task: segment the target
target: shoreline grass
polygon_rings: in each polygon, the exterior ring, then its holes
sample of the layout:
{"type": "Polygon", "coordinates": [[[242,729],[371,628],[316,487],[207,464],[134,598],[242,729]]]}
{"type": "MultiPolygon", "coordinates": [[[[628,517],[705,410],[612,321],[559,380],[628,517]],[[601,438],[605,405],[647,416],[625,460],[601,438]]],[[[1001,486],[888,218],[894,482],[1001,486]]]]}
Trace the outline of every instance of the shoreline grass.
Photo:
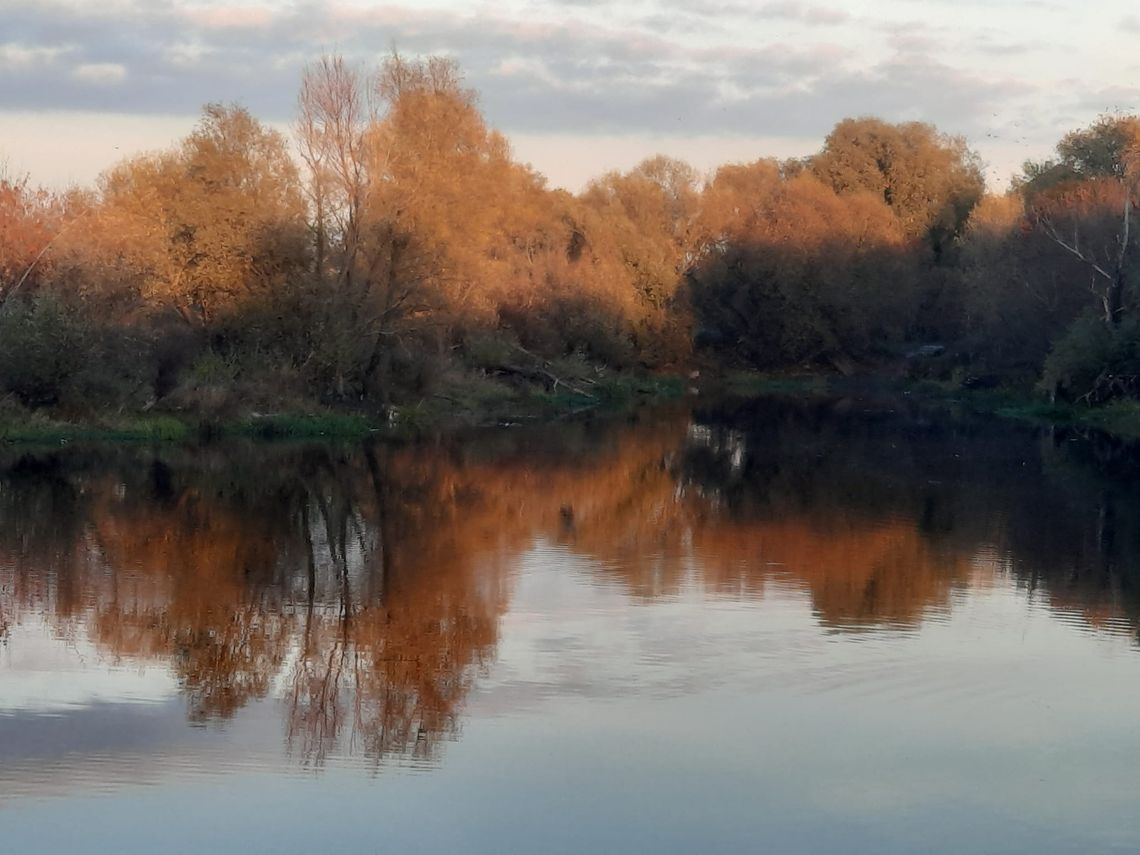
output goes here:
{"type": "Polygon", "coordinates": [[[209,418],[194,414],[160,413],[100,415],[84,421],[56,418],[41,412],[6,407],[0,414],[0,444],[64,444],[74,442],[145,443],[194,442],[233,438],[267,441],[319,439],[360,441],[372,436],[408,437],[431,432],[508,423],[552,421],[588,411],[611,412],[640,404],[679,398],[686,392],[682,377],[629,374],[615,374],[590,385],[587,394],[566,387],[548,390],[536,386],[517,389],[470,384],[458,395],[437,394],[415,402],[392,406],[379,413],[358,413],[330,410],[247,415],[235,418],[209,418]]]}
{"type": "Polygon", "coordinates": [[[1052,426],[1094,430],[1127,439],[1140,439],[1140,401],[1120,401],[1098,407],[1066,402],[1053,402],[1027,392],[1011,389],[974,390],[948,387],[942,384],[926,381],[903,386],[903,391],[916,400],[965,406],[974,412],[1039,426],[1052,426]]]}
{"type": "MultiPolygon", "coordinates": [[[[65,444],[73,442],[140,443],[149,444],[199,442],[235,438],[259,441],[322,440],[360,441],[374,436],[408,438],[435,432],[495,425],[551,422],[585,413],[614,413],[639,405],[680,399],[689,392],[690,382],[678,375],[613,374],[585,387],[513,387],[475,382],[373,414],[327,410],[257,414],[225,419],[178,413],[108,414],[83,421],[56,419],[42,412],[0,408],[0,444],[65,444]]],[[[739,371],[699,379],[701,397],[787,397],[818,398],[874,389],[926,404],[966,408],[970,412],[1036,425],[1095,430],[1127,439],[1140,439],[1140,402],[1124,401],[1098,408],[1048,401],[1014,389],[972,390],[934,382],[900,383],[874,377],[846,378],[815,374],[768,374],[739,371]]]]}
{"type": "Polygon", "coordinates": [[[833,392],[834,378],[824,374],[812,373],[776,373],[741,371],[732,371],[713,379],[710,391],[733,396],[752,397],[783,395],[814,397],[827,396],[833,392]]]}

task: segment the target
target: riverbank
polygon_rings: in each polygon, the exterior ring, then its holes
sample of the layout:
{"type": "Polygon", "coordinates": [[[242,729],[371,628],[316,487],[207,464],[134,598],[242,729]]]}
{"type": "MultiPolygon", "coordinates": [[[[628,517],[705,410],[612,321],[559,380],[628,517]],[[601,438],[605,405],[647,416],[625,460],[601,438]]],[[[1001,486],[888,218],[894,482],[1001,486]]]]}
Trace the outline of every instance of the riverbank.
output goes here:
{"type": "Polygon", "coordinates": [[[974,412],[1041,426],[1059,426],[1100,431],[1127,439],[1140,439],[1140,401],[1121,401],[1098,407],[1062,402],[1051,402],[1037,396],[1011,390],[984,390],[950,389],[935,384],[921,383],[906,387],[905,394],[917,399],[964,407],[974,412]]]}
{"type": "Polygon", "coordinates": [[[926,406],[950,410],[950,416],[968,414],[989,416],[1044,427],[1050,426],[1097,431],[1130,440],[1140,439],[1140,401],[1121,401],[1100,407],[1062,402],[1051,402],[1029,392],[1012,389],[969,389],[928,381],[912,382],[873,374],[849,377],[813,374],[769,375],[743,372],[724,376],[717,386],[721,393],[742,397],[758,396],[900,398],[926,406]]]}
{"type": "Polygon", "coordinates": [[[137,443],[189,442],[235,437],[258,440],[320,439],[360,440],[370,436],[411,437],[475,427],[553,421],[591,413],[611,413],[695,395],[703,399],[767,397],[896,397],[960,414],[986,415],[1036,425],[1095,430],[1128,439],[1140,439],[1140,402],[1122,402],[1098,408],[1047,401],[1015,390],[969,390],[931,382],[907,382],[875,375],[844,377],[809,373],[777,374],[740,371],[694,377],[671,374],[615,373],[592,381],[500,384],[475,377],[448,384],[430,396],[376,410],[316,406],[271,413],[212,414],[188,412],[96,413],[82,418],[23,408],[9,400],[0,401],[0,444],[55,444],[82,441],[137,443]]]}
{"type": "Polygon", "coordinates": [[[268,440],[321,438],[355,440],[379,434],[399,437],[488,425],[507,425],[560,419],[591,411],[614,412],[640,405],[677,399],[692,391],[684,376],[632,373],[617,373],[590,381],[563,381],[505,384],[488,382],[474,376],[445,386],[430,396],[373,410],[319,406],[273,413],[201,413],[172,411],[93,413],[80,418],[47,411],[26,409],[9,399],[0,401],[0,442],[36,444],[82,441],[130,442],[179,442],[231,437],[268,440]]]}

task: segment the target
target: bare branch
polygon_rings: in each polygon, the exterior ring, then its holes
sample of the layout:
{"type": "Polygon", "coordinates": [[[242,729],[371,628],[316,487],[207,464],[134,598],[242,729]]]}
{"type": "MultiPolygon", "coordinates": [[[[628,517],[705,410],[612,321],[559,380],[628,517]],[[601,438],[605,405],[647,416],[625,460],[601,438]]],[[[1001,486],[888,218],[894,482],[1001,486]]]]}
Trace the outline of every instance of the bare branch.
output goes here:
{"type": "Polygon", "coordinates": [[[1115,282],[1116,275],[1106,270],[1096,261],[1081,251],[1076,233],[1076,227],[1074,227],[1074,238],[1072,242],[1067,241],[1063,238],[1050,218],[1042,216],[1039,220],[1044,232],[1053,242],[1072,255],[1091,267],[1096,273],[1110,282],[1115,282]]]}

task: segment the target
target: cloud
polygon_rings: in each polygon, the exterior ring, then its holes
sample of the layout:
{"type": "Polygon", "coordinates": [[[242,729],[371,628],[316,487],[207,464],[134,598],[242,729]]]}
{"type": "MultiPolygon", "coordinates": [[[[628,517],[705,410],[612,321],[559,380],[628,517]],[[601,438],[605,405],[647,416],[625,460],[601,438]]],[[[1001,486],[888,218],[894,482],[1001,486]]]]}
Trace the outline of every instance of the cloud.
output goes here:
{"type": "Polygon", "coordinates": [[[63,46],[51,46],[29,45],[13,42],[0,44],[0,69],[9,70],[19,70],[52,63],[59,57],[67,52],[70,48],[63,46]]]}
{"type": "Polygon", "coordinates": [[[1104,85],[1082,90],[1079,96],[1063,105],[1081,114],[1110,114],[1133,113],[1140,111],[1140,85],[1133,85],[1126,83],[1104,85]]]}
{"type": "Polygon", "coordinates": [[[747,2],[743,0],[674,0],[666,6],[668,14],[682,14],[714,21],[724,17],[774,21],[790,21],[812,26],[834,26],[854,20],[852,14],[840,8],[795,0],[770,0],[761,3],[747,2]]]}
{"type": "Polygon", "coordinates": [[[183,5],[139,0],[107,0],[98,4],[19,0],[6,12],[5,36],[11,40],[0,47],[0,110],[78,109],[191,114],[207,101],[238,100],[265,119],[284,122],[292,116],[301,67],[325,50],[369,61],[395,43],[405,53],[447,52],[456,57],[481,95],[491,121],[508,132],[748,134],[820,135],[845,114],[877,113],[889,118],[930,120],[961,133],[977,129],[1002,99],[1032,99],[1039,86],[1007,73],[969,69],[947,34],[932,24],[903,20],[888,25],[856,18],[836,4],[781,0],[653,0],[620,9],[591,0],[535,0],[522,7],[505,0],[492,10],[440,3],[363,5],[341,0],[301,0],[291,3],[183,5]]]}
{"type": "Polygon", "coordinates": [[[785,80],[770,67],[755,70],[737,69],[715,77],[696,71],[675,76],[666,83],[612,77],[601,96],[597,87],[560,88],[555,116],[551,108],[549,76],[514,76],[485,92],[484,99],[491,115],[509,115],[513,127],[532,132],[556,129],[613,132],[632,127],[647,131],[698,134],[713,131],[735,134],[821,136],[842,116],[874,114],[901,120],[921,120],[941,123],[961,132],[977,126],[979,116],[1028,91],[1024,83],[970,75],[929,59],[898,55],[870,67],[835,74],[795,75],[785,80]],[[940,93],[935,101],[928,97],[933,90],[940,93]]]}
{"type": "Polygon", "coordinates": [[[72,72],[72,76],[82,82],[97,85],[110,85],[120,83],[127,78],[127,70],[123,65],[116,63],[86,63],[76,66],[72,72]]]}
{"type": "Polygon", "coordinates": [[[792,20],[814,25],[835,25],[847,22],[851,19],[851,14],[841,9],[790,0],[775,0],[761,5],[754,13],[759,17],[792,20]]]}
{"type": "Polygon", "coordinates": [[[195,24],[209,30],[252,30],[261,29],[271,25],[275,17],[274,9],[266,6],[259,7],[211,7],[187,10],[184,15],[195,24]]]}

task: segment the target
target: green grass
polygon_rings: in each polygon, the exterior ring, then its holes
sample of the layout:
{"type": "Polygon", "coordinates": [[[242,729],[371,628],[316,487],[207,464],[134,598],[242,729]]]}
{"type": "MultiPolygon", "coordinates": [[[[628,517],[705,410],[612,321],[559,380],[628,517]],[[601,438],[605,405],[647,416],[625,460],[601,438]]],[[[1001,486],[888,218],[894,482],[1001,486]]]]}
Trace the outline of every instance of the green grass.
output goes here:
{"type": "Polygon", "coordinates": [[[54,443],[86,439],[131,442],[160,442],[185,440],[193,436],[194,430],[192,426],[174,417],[162,415],[151,415],[80,424],[52,419],[39,414],[30,414],[28,418],[19,420],[7,420],[0,424],[0,442],[33,443],[54,443]]]}
{"type": "Polygon", "coordinates": [[[76,423],[51,419],[40,414],[33,413],[17,421],[9,420],[0,424],[0,442],[19,443],[57,443],[74,441],[140,442],[147,443],[184,442],[203,438],[231,436],[259,439],[346,438],[361,438],[379,429],[373,422],[362,416],[329,413],[316,415],[286,414],[247,419],[235,422],[210,423],[163,414],[104,418],[88,423],[76,423]]]}
{"type": "Polygon", "coordinates": [[[626,403],[639,399],[666,400],[680,398],[685,394],[686,386],[684,378],[674,375],[613,374],[599,380],[590,390],[606,403],[626,403]]]}
{"type": "Polygon", "coordinates": [[[930,381],[923,381],[906,387],[908,392],[918,398],[964,406],[972,411],[1037,425],[1054,425],[1093,429],[1132,439],[1140,438],[1140,401],[1120,401],[1099,407],[1063,402],[1052,402],[1016,389],[970,390],[930,381]]]}
{"type": "Polygon", "coordinates": [[[396,436],[413,436],[448,428],[509,422],[551,420],[588,409],[616,410],[645,401],[664,401],[683,396],[687,385],[682,377],[627,373],[610,373],[592,378],[576,380],[549,390],[540,383],[510,384],[497,378],[472,374],[458,375],[444,380],[433,394],[374,415],[328,411],[250,416],[234,420],[215,420],[189,414],[103,415],[87,421],[69,421],[10,404],[0,408],[0,443],[55,444],[72,441],[136,442],[145,443],[184,442],[215,438],[239,437],[257,440],[320,439],[359,440],[378,433],[396,436]]]}
{"type": "Polygon", "coordinates": [[[827,376],[816,374],[773,374],[761,372],[735,371],[728,373],[721,378],[718,385],[721,390],[731,395],[748,396],[783,395],[808,396],[827,395],[831,389],[831,382],[827,376]]]}
{"type": "Polygon", "coordinates": [[[216,430],[220,434],[262,439],[292,439],[330,437],[335,438],[362,438],[382,429],[382,424],[365,416],[354,414],[322,413],[318,414],[279,414],[250,418],[234,423],[222,423],[216,430]]]}
{"type": "MultiPolygon", "coordinates": [[[[564,370],[565,380],[550,388],[539,382],[508,382],[494,376],[468,375],[446,378],[432,395],[420,401],[395,408],[392,423],[398,433],[416,433],[451,426],[468,426],[510,422],[551,420],[587,410],[612,411],[631,406],[639,402],[671,400],[682,396],[686,390],[682,377],[628,372],[618,372],[589,376],[580,376],[564,370]]],[[[562,371],[566,366],[555,366],[562,371]]]]}

